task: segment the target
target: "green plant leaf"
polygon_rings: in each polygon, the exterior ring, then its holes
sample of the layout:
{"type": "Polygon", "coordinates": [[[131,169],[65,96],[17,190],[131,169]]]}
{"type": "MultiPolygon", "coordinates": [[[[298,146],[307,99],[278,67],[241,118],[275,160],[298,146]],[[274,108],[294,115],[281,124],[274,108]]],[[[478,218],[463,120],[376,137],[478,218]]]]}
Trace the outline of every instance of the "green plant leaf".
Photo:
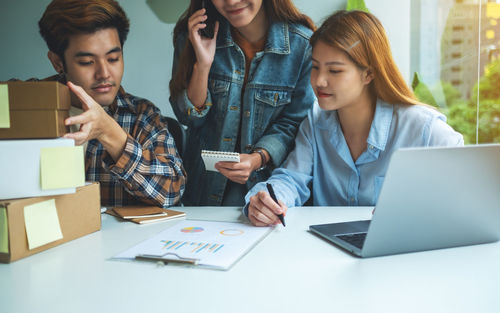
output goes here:
{"type": "Polygon", "coordinates": [[[416,71],[414,74],[413,80],[411,85],[418,100],[423,103],[434,106],[434,107],[438,107],[437,103],[432,93],[428,87],[421,79],[418,73],[416,71]]]}
{"type": "Polygon", "coordinates": [[[346,10],[348,11],[357,10],[366,12],[370,13],[369,12],[368,8],[367,8],[364,0],[348,0],[347,3],[346,10]]]}

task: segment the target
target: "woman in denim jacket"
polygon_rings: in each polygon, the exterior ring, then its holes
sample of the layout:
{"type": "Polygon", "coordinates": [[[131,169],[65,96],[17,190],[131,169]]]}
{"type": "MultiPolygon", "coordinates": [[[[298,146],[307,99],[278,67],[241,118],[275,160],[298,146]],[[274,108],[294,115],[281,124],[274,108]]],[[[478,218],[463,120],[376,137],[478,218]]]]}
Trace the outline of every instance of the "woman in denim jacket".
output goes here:
{"type": "Polygon", "coordinates": [[[314,94],[309,82],[311,67],[311,49],[309,41],[314,26],[311,20],[296,9],[291,0],[241,0],[237,1],[220,0],[192,0],[189,7],[174,29],[175,51],[172,78],[170,85],[170,102],[179,121],[188,126],[188,144],[185,151],[184,164],[189,176],[183,202],[187,205],[243,205],[246,192],[255,184],[268,178],[270,174],[269,168],[280,165],[293,147],[295,136],[300,123],[305,117],[315,100],[314,94]],[[215,165],[218,172],[206,170],[200,155],[201,150],[240,152],[240,163],[220,162],[215,165]],[[217,21],[213,28],[213,36],[201,33],[212,27],[206,19],[215,17],[217,21]]]}

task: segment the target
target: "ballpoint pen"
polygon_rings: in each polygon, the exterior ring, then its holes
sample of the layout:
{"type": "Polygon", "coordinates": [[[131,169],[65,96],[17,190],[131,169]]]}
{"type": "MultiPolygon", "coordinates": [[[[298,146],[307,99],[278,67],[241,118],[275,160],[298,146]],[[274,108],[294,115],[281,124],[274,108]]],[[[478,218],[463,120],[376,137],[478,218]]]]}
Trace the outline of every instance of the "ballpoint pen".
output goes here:
{"type": "MultiPolygon", "coordinates": [[[[266,183],[266,186],[269,193],[272,199],[279,205],[278,201],[275,194],[271,184],[270,183],[266,183]]],[[[285,224],[284,218],[284,216],[283,214],[279,214],[277,215],[281,222],[283,226],[287,226],[285,224]]]]}

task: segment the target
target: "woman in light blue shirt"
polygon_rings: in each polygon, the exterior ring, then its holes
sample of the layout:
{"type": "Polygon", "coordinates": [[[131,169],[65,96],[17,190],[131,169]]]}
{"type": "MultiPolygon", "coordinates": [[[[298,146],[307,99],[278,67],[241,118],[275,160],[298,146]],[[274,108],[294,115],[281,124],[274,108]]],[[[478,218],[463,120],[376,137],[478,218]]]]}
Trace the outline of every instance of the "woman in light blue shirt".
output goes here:
{"type": "Polygon", "coordinates": [[[313,49],[312,60],[311,83],[318,101],[301,125],[295,142],[296,146],[281,168],[275,170],[267,182],[272,184],[280,204],[276,204],[266,191],[265,183],[260,183],[250,190],[246,197],[245,211],[253,225],[264,226],[280,223],[277,214],[284,214],[288,207],[303,205],[309,198],[311,184],[313,204],[317,206],[374,206],[377,200],[391,155],[396,149],[405,147],[446,146],[463,146],[463,137],[447,124],[445,116],[429,106],[418,102],[401,75],[392,57],[385,32],[381,24],[375,16],[361,11],[340,11],[329,17],[310,39],[313,49]]]}

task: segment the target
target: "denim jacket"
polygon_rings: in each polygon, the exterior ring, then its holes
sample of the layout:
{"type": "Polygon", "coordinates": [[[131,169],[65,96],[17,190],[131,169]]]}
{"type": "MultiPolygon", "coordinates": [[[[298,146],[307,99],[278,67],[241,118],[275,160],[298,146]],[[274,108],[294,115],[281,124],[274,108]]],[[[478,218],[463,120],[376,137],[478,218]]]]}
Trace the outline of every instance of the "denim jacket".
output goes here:
{"type": "MultiPolygon", "coordinates": [[[[242,89],[245,73],[245,55],[232,39],[229,22],[222,21],[218,35],[214,60],[209,73],[208,91],[204,111],[198,112],[188,98],[186,89],[177,98],[169,97],[174,112],[181,123],[188,126],[188,143],[184,159],[184,164],[188,174],[188,180],[183,203],[189,205],[209,205],[216,206],[221,204],[228,179],[218,172],[206,171],[200,155],[201,150],[236,151],[237,138],[241,121],[240,143],[239,152],[248,154],[256,147],[263,148],[268,151],[275,166],[279,166],[293,148],[298,127],[314,103],[315,97],[309,82],[311,66],[311,47],[308,41],[313,31],[301,25],[278,22],[271,24],[264,50],[256,54],[251,63],[242,102],[242,89]]],[[[260,181],[267,179],[270,174],[270,169],[253,172],[246,184],[247,190],[260,181]]],[[[187,39],[187,34],[182,34],[175,44],[175,53],[172,72],[175,73],[177,62],[187,39]]]]}

